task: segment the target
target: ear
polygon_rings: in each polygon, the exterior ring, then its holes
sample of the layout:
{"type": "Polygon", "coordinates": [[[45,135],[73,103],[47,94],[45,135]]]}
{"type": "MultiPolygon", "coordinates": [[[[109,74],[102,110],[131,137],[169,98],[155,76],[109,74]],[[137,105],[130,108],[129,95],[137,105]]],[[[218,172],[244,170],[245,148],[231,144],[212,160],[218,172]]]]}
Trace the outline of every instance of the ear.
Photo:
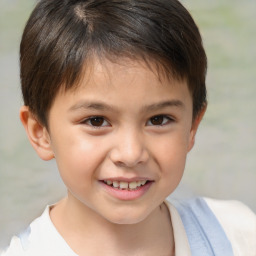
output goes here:
{"type": "Polygon", "coordinates": [[[51,147],[51,142],[49,134],[45,126],[41,125],[39,121],[36,118],[31,112],[27,106],[22,106],[20,110],[20,119],[26,131],[29,140],[31,144],[37,153],[40,158],[44,160],[49,160],[55,157],[51,147]]]}
{"type": "Polygon", "coordinates": [[[201,124],[201,120],[202,120],[207,108],[207,104],[205,104],[201,111],[198,114],[192,124],[190,134],[189,143],[188,152],[192,149],[195,143],[195,139],[196,133],[198,129],[200,122],[201,124]]]}

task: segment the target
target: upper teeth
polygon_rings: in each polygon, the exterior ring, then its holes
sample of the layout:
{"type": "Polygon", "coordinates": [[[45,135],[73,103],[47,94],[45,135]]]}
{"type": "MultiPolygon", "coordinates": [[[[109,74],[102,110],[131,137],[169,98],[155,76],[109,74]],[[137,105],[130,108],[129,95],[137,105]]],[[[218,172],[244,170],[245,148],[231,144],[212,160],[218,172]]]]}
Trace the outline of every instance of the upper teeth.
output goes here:
{"type": "Polygon", "coordinates": [[[146,180],[140,181],[127,182],[123,181],[118,181],[104,180],[104,184],[105,182],[106,184],[111,186],[111,185],[116,188],[125,189],[135,189],[141,186],[146,184],[147,181],[146,180]]]}

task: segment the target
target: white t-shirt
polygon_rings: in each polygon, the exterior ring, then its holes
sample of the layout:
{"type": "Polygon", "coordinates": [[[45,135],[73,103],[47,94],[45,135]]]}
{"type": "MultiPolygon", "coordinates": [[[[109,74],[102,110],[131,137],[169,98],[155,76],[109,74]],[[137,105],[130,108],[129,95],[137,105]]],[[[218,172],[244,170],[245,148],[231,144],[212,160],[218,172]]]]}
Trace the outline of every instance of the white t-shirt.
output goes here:
{"type": "MultiPolygon", "coordinates": [[[[256,256],[256,216],[248,207],[237,201],[221,201],[205,198],[205,200],[210,208],[213,212],[222,226],[226,234],[232,245],[234,256],[256,256]]],[[[13,237],[10,245],[7,251],[0,256],[77,256],[58,232],[50,218],[50,206],[47,206],[42,215],[31,223],[28,230],[18,237],[13,237]],[[25,243],[29,240],[29,244],[25,243]]],[[[170,212],[172,222],[175,245],[175,256],[191,256],[190,248],[186,233],[182,221],[176,208],[170,203],[166,202],[170,212]]]]}

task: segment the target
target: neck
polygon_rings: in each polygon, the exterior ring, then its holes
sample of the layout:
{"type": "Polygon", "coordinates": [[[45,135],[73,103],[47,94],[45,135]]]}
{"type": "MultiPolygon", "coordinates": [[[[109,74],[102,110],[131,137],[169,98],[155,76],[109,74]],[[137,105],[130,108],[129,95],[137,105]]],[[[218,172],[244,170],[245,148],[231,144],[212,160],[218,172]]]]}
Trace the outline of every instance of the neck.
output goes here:
{"type": "Polygon", "coordinates": [[[50,215],[54,225],[65,240],[74,251],[79,255],[83,255],[87,254],[92,255],[100,255],[104,250],[104,254],[115,255],[172,255],[171,253],[174,249],[174,242],[170,215],[167,207],[164,203],[153,211],[147,218],[135,224],[117,224],[110,222],[83,204],[75,204],[74,201],[67,198],[62,201],[53,208],[50,215]]]}

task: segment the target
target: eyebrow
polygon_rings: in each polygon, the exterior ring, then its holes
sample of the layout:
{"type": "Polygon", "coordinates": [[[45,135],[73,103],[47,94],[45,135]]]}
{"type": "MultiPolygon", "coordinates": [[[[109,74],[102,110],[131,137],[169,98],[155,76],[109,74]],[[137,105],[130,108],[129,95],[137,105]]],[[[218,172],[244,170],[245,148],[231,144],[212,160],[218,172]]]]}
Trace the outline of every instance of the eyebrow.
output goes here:
{"type": "Polygon", "coordinates": [[[111,106],[102,102],[95,102],[81,101],[74,105],[69,108],[69,111],[74,111],[80,109],[85,109],[102,110],[100,111],[106,110],[110,110],[114,111],[114,107],[111,106]]]}
{"type": "MultiPolygon", "coordinates": [[[[81,101],[74,105],[69,108],[69,111],[73,111],[81,109],[88,109],[104,111],[108,111],[117,112],[116,108],[115,107],[110,105],[103,102],[95,102],[81,101]]],[[[168,101],[164,101],[148,105],[143,106],[142,109],[144,112],[148,112],[160,110],[164,108],[171,107],[175,107],[184,108],[184,106],[185,106],[183,102],[179,100],[166,100],[168,101]]]]}
{"type": "Polygon", "coordinates": [[[143,107],[143,110],[147,112],[160,110],[167,107],[175,107],[184,108],[185,106],[183,102],[179,100],[168,100],[166,101],[165,101],[149,105],[143,107]]]}

